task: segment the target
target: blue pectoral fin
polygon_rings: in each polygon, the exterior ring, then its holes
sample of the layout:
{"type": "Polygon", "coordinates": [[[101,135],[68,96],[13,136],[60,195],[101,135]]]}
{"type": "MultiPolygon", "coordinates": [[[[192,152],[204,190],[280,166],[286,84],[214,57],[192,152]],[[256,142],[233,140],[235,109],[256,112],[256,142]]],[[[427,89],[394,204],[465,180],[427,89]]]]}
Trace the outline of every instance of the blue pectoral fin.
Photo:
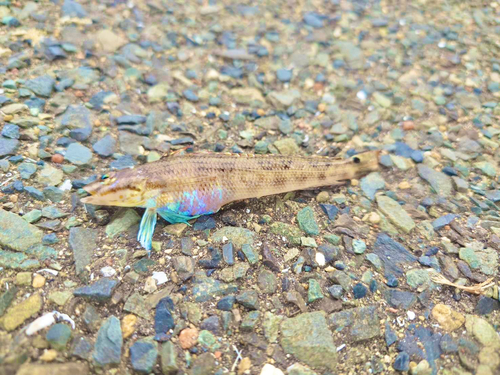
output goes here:
{"type": "Polygon", "coordinates": [[[192,216],[176,213],[170,210],[166,209],[161,209],[157,211],[159,212],[158,213],[163,219],[172,224],[179,223],[184,223],[188,225],[190,225],[187,220],[191,220],[200,217],[201,215],[192,216]]]}
{"type": "Polygon", "coordinates": [[[156,210],[150,208],[146,210],[141,221],[137,239],[140,243],[148,252],[148,257],[152,248],[152,239],[157,220],[156,210]]]}

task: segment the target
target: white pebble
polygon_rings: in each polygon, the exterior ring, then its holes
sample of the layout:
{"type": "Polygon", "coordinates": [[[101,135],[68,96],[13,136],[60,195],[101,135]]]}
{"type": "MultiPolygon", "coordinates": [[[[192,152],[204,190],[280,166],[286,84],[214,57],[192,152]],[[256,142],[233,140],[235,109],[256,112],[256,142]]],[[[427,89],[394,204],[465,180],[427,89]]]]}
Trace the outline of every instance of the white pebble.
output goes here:
{"type": "Polygon", "coordinates": [[[265,364],[261,371],[260,375],[284,375],[283,371],[270,364],[265,364]]]}
{"type": "Polygon", "coordinates": [[[156,284],[159,285],[160,285],[167,282],[168,280],[168,278],[165,272],[153,272],[152,278],[156,280],[156,284]]]}
{"type": "Polygon", "coordinates": [[[101,273],[103,277],[111,277],[115,275],[116,274],[116,270],[109,266],[108,266],[101,268],[101,273]]]}
{"type": "Polygon", "coordinates": [[[407,314],[408,320],[412,321],[416,318],[416,314],[412,311],[408,311],[407,314]]]}
{"type": "Polygon", "coordinates": [[[324,254],[320,252],[317,252],[315,258],[316,262],[320,267],[324,267],[326,264],[326,262],[324,254]]]}

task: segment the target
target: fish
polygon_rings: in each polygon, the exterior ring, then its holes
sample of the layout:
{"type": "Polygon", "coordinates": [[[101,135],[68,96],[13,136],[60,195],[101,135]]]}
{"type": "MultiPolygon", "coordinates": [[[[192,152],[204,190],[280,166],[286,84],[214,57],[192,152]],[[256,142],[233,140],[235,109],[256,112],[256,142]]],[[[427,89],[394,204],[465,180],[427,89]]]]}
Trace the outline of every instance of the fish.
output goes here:
{"type": "Polygon", "coordinates": [[[152,248],[152,239],[158,215],[171,224],[184,223],[190,225],[189,221],[204,215],[214,214],[224,206],[232,202],[301,190],[345,184],[350,180],[359,178],[379,168],[378,162],[380,151],[376,150],[357,154],[346,159],[342,159],[329,157],[239,154],[200,152],[180,154],[128,169],[116,171],[103,175],[97,180],[82,188],[90,195],[80,200],[85,204],[102,206],[135,207],[145,208],[140,224],[137,240],[149,255],[152,248]]]}

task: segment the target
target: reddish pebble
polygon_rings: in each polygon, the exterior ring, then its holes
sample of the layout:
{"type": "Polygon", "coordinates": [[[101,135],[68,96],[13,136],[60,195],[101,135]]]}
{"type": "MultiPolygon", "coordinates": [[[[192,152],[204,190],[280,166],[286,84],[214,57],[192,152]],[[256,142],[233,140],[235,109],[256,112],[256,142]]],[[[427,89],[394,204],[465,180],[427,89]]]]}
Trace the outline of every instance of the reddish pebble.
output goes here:
{"type": "Polygon", "coordinates": [[[195,328],[187,328],[183,330],[182,330],[179,335],[179,342],[182,349],[189,349],[195,346],[197,342],[198,336],[198,330],[195,328]]]}
{"type": "Polygon", "coordinates": [[[60,154],[53,154],[51,158],[52,162],[59,164],[63,163],[64,159],[64,157],[60,154]]]}
{"type": "Polygon", "coordinates": [[[415,126],[414,122],[412,121],[406,121],[404,122],[403,123],[403,130],[409,131],[410,130],[414,130],[415,126]]]}
{"type": "Polygon", "coordinates": [[[214,355],[216,359],[220,359],[222,355],[222,352],[218,351],[214,352],[214,355]]]}

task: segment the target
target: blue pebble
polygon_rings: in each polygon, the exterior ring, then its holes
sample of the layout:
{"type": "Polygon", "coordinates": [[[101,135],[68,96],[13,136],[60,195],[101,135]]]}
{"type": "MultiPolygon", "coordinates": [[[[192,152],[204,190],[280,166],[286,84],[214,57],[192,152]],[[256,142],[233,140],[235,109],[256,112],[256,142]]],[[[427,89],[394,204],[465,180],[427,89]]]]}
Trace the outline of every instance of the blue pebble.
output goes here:
{"type": "Polygon", "coordinates": [[[446,226],[447,225],[448,225],[458,216],[455,214],[448,214],[435,219],[432,223],[432,227],[433,225],[434,230],[439,230],[446,226]]]}
{"type": "Polygon", "coordinates": [[[188,100],[192,102],[197,102],[199,101],[199,97],[191,90],[188,89],[183,91],[183,96],[188,100]]]}
{"type": "Polygon", "coordinates": [[[278,80],[280,80],[282,82],[290,82],[292,78],[292,75],[293,71],[292,70],[284,69],[278,69],[276,73],[278,80]]]}
{"type": "Polygon", "coordinates": [[[10,157],[9,160],[11,163],[16,164],[17,164],[23,161],[24,159],[24,157],[20,155],[17,155],[10,157]]]}
{"type": "Polygon", "coordinates": [[[447,166],[442,169],[442,172],[450,176],[457,176],[458,174],[456,170],[453,167],[447,166]]]}
{"type": "Polygon", "coordinates": [[[399,283],[397,278],[393,274],[389,274],[387,278],[387,283],[386,281],[387,286],[391,287],[393,288],[398,287],[399,283]]]}
{"type": "Polygon", "coordinates": [[[353,294],[355,299],[359,299],[364,298],[367,294],[368,289],[362,284],[360,283],[358,283],[354,285],[353,290],[353,294]]]}
{"type": "Polygon", "coordinates": [[[211,216],[201,216],[201,217],[197,219],[196,223],[193,225],[193,229],[196,230],[201,231],[209,229],[213,229],[217,226],[216,225],[215,219],[211,216]]]}
{"type": "Polygon", "coordinates": [[[432,262],[431,259],[431,257],[427,256],[422,256],[418,258],[420,264],[426,266],[430,267],[432,262]]]}
{"type": "Polygon", "coordinates": [[[327,216],[330,221],[335,221],[335,219],[339,211],[339,210],[335,205],[331,204],[320,204],[320,206],[323,211],[327,216]]]}
{"type": "Polygon", "coordinates": [[[414,150],[410,155],[412,160],[417,163],[422,163],[424,159],[424,156],[422,151],[418,150],[414,150]]]}
{"type": "Polygon", "coordinates": [[[314,28],[322,28],[324,25],[323,20],[321,15],[313,12],[309,12],[304,15],[303,20],[305,24],[314,28]]]}
{"type": "Polygon", "coordinates": [[[343,270],[347,268],[346,267],[344,263],[340,261],[336,261],[335,263],[334,261],[334,267],[339,270],[343,270]]]}
{"type": "Polygon", "coordinates": [[[389,323],[386,322],[385,331],[385,338],[386,344],[389,348],[392,345],[396,342],[398,338],[397,334],[393,331],[389,324],[389,323]]]}
{"type": "Polygon", "coordinates": [[[51,233],[46,235],[42,238],[42,243],[46,245],[54,244],[59,242],[59,241],[55,233],[51,233]]]}
{"type": "Polygon", "coordinates": [[[174,318],[171,312],[174,310],[174,303],[170,297],[165,297],[159,301],[156,307],[154,326],[155,331],[157,336],[162,336],[168,333],[170,329],[174,328],[175,324],[174,322],[174,318]]]}
{"type": "Polygon", "coordinates": [[[24,190],[24,186],[22,181],[21,180],[17,180],[13,182],[13,188],[18,192],[23,192],[24,190]]]}
{"type": "Polygon", "coordinates": [[[411,156],[414,151],[410,146],[405,143],[401,142],[396,142],[394,145],[394,151],[395,155],[407,158],[411,158],[411,156]]]}
{"type": "Polygon", "coordinates": [[[222,246],[223,257],[224,261],[230,266],[234,264],[234,248],[232,243],[230,242],[222,246]]]}
{"type": "Polygon", "coordinates": [[[371,293],[375,293],[377,291],[378,287],[377,281],[374,279],[373,278],[370,282],[369,288],[371,293]]]}
{"type": "Polygon", "coordinates": [[[435,246],[433,247],[432,247],[424,254],[427,256],[431,256],[435,255],[439,252],[439,248],[435,246]]]}
{"type": "Polygon", "coordinates": [[[42,191],[39,190],[33,187],[29,186],[30,187],[25,187],[24,189],[30,196],[36,200],[41,201],[45,201],[45,197],[42,191]]]}
{"type": "Polygon", "coordinates": [[[12,124],[8,123],[6,124],[5,124],[2,130],[1,135],[4,137],[12,139],[19,139],[20,135],[20,130],[19,126],[12,124]]]}
{"type": "Polygon", "coordinates": [[[398,371],[407,371],[409,370],[410,356],[405,352],[400,352],[397,357],[393,365],[394,369],[398,371]]]}

